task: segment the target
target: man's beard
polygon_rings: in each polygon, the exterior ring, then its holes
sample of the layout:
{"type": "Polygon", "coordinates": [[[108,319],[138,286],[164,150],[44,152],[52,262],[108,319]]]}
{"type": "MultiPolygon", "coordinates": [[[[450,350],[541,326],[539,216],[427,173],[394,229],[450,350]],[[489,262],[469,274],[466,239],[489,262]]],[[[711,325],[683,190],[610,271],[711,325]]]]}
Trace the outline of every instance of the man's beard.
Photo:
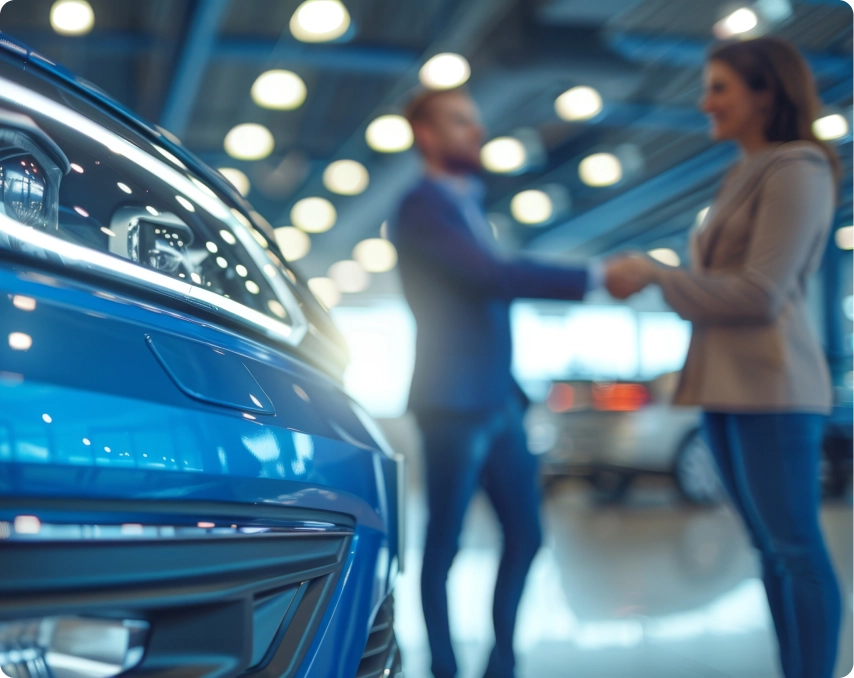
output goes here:
{"type": "Polygon", "coordinates": [[[476,175],[482,173],[482,166],[479,158],[475,159],[461,155],[457,156],[449,156],[445,158],[443,163],[448,172],[454,174],[471,174],[476,175]]]}

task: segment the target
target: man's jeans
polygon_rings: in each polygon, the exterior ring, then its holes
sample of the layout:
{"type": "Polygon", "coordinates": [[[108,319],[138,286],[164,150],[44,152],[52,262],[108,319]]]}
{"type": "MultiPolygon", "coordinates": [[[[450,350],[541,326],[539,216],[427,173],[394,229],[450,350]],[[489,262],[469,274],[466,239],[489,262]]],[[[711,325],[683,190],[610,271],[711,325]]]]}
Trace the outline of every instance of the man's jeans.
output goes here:
{"type": "Polygon", "coordinates": [[[514,671],[513,636],[517,611],[527,573],[542,540],[539,514],[540,500],[537,459],[527,451],[522,408],[514,399],[503,411],[487,413],[469,413],[434,411],[416,413],[423,437],[429,514],[421,583],[422,603],[432,656],[432,669],[436,678],[450,678],[456,675],[457,668],[450,636],[446,584],[449,570],[459,547],[459,537],[467,507],[479,483],[485,488],[503,528],[504,542],[494,595],[493,610],[496,643],[491,655],[486,675],[492,678],[512,678],[514,671]]]}

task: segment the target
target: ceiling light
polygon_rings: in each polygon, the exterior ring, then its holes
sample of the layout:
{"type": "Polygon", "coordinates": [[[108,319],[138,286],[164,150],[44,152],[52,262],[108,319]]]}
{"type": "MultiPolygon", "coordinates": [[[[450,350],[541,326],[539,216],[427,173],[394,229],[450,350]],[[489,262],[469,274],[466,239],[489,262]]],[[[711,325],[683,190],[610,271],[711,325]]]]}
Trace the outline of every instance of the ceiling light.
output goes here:
{"type": "Polygon", "coordinates": [[[244,283],[246,288],[251,294],[256,295],[260,293],[260,288],[253,280],[248,280],[244,283]]]}
{"type": "Polygon", "coordinates": [[[831,114],[818,119],[813,124],[813,132],[819,139],[827,141],[842,138],[848,134],[849,128],[848,123],[844,116],[840,114],[831,114]]]}
{"type": "Polygon", "coordinates": [[[263,125],[252,123],[247,123],[234,126],[225,137],[224,146],[226,151],[231,157],[244,160],[259,160],[267,157],[272,153],[275,143],[272,133],[263,125]]]}
{"type": "Polygon", "coordinates": [[[231,245],[236,244],[236,239],[234,235],[230,232],[225,230],[220,230],[219,233],[223,240],[227,243],[231,245]]]}
{"type": "Polygon", "coordinates": [[[595,117],[602,109],[602,98],[596,89],[586,86],[577,86],[566,91],[555,100],[555,109],[557,113],[563,120],[570,121],[586,120],[595,117]]]}
{"type": "Polygon", "coordinates": [[[12,300],[15,307],[20,310],[28,312],[36,310],[37,302],[34,298],[22,295],[15,295],[12,300]]]}
{"type": "Polygon", "coordinates": [[[235,187],[242,196],[247,196],[251,189],[251,184],[247,175],[239,169],[233,168],[219,168],[219,172],[235,187]]]}
{"type": "Polygon", "coordinates": [[[306,256],[309,252],[311,248],[311,239],[305,232],[297,228],[290,226],[275,228],[276,241],[287,261],[292,262],[296,261],[306,256]]]}
{"type": "Polygon", "coordinates": [[[20,332],[13,332],[8,335],[8,342],[11,349],[21,351],[26,351],[30,349],[32,345],[32,339],[30,335],[20,332]]]}
{"type": "Polygon", "coordinates": [[[85,172],[84,171],[83,167],[76,163],[70,163],[70,168],[75,172],[79,174],[83,174],[85,172]]]}
{"type": "Polygon", "coordinates": [[[843,250],[850,250],[854,249],[854,226],[851,225],[845,226],[838,229],[835,234],[835,241],[838,247],[843,250]]]}
{"type": "Polygon", "coordinates": [[[498,137],[485,144],[481,151],[481,161],[485,169],[494,173],[513,173],[522,170],[527,162],[527,155],[525,147],[522,142],[513,137],[498,137]]]}
{"type": "Polygon", "coordinates": [[[290,21],[290,30],[295,38],[304,42],[322,42],[334,40],[342,36],[350,26],[350,16],[345,6],[338,0],[306,0],[297,8],[290,21]]]}
{"type": "Polygon", "coordinates": [[[299,228],[309,233],[321,233],[329,230],[335,225],[337,218],[337,212],[331,202],[322,197],[309,197],[298,201],[293,207],[290,214],[292,223],[299,228]]]}
{"type": "Polygon", "coordinates": [[[539,190],[526,190],[515,195],[511,201],[510,208],[515,219],[522,224],[533,225],[545,223],[553,216],[553,206],[552,201],[548,194],[539,190]]]}
{"type": "Polygon", "coordinates": [[[657,261],[668,266],[674,267],[678,267],[681,262],[679,255],[673,250],[669,248],[659,248],[648,251],[648,255],[657,261]]]}
{"type": "Polygon", "coordinates": [[[332,192],[344,195],[356,195],[363,192],[369,184],[369,174],[365,166],[355,160],[339,160],[330,164],[323,173],[323,182],[326,188],[332,192]]]}
{"type": "Polygon", "coordinates": [[[340,302],[341,296],[336,284],[332,279],[324,277],[317,277],[308,280],[308,287],[317,299],[328,309],[337,306],[340,302]]]}
{"type": "Polygon", "coordinates": [[[255,103],[262,108],[281,110],[291,110],[299,108],[305,100],[307,91],[304,81],[295,73],[285,70],[270,70],[260,75],[256,80],[251,90],[251,95],[255,103]]]}
{"type": "Polygon", "coordinates": [[[622,166],[619,160],[615,155],[608,153],[597,153],[584,158],[579,165],[579,175],[582,181],[586,184],[593,187],[600,187],[609,186],[618,183],[622,178],[622,166]]]}
{"type": "Polygon", "coordinates": [[[419,77],[422,84],[429,89],[438,90],[448,89],[459,87],[469,79],[471,71],[469,64],[465,58],[457,54],[451,53],[442,53],[434,56],[425,63],[420,70],[419,77]]]}
{"type": "Polygon", "coordinates": [[[372,273],[380,273],[389,271],[394,268],[397,262],[397,253],[394,245],[387,240],[380,238],[370,238],[362,241],[355,246],[353,253],[353,257],[362,267],[365,270],[372,273]]]}
{"type": "Polygon", "coordinates": [[[339,290],[345,293],[358,293],[363,291],[370,285],[370,274],[362,268],[358,262],[353,260],[346,260],[337,262],[331,266],[328,272],[329,278],[333,280],[339,290]]]}
{"type": "Polygon", "coordinates": [[[117,185],[120,190],[127,194],[132,194],[132,189],[126,184],[122,182],[118,182],[117,185]]]}
{"type": "Polygon", "coordinates": [[[727,39],[739,34],[747,33],[753,29],[758,25],[758,18],[755,12],[747,8],[740,8],[716,23],[713,28],[714,35],[720,39],[727,39]]]}
{"type": "Polygon", "coordinates": [[[377,118],[370,123],[366,131],[366,141],[371,148],[379,152],[389,153],[405,151],[411,147],[413,142],[413,134],[409,122],[401,115],[384,115],[377,118]]]}
{"type": "Polygon", "coordinates": [[[78,36],[90,32],[94,24],[94,12],[90,4],[85,0],[59,0],[53,4],[50,15],[51,26],[58,34],[78,36]]]}
{"type": "Polygon", "coordinates": [[[182,196],[176,196],[176,200],[180,203],[182,207],[191,212],[195,212],[195,208],[193,204],[188,200],[182,196]]]}

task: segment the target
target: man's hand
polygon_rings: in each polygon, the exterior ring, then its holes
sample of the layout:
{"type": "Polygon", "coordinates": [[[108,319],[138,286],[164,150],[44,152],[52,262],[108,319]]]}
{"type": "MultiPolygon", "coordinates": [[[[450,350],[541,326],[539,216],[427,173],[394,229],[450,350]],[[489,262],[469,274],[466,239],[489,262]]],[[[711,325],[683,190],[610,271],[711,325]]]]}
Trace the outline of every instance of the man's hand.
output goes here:
{"type": "Polygon", "coordinates": [[[609,293],[616,298],[625,299],[643,289],[656,280],[658,272],[657,266],[644,256],[632,255],[609,261],[606,270],[605,286],[609,293]]]}

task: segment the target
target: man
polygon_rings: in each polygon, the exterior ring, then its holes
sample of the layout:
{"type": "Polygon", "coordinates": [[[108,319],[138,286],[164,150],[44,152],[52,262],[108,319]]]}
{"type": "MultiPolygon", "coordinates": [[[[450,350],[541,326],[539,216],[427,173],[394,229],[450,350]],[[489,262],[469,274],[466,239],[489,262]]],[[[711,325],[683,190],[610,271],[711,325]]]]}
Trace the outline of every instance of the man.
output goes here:
{"type": "Polygon", "coordinates": [[[411,103],[407,115],[425,165],[425,176],[403,200],[391,229],[391,239],[397,247],[404,291],[417,323],[416,361],[409,402],[423,435],[429,515],[421,582],[422,602],[432,655],[432,670],[435,678],[452,678],[457,670],[449,629],[445,581],[456,553],[465,511],[479,482],[483,484],[502,525],[505,540],[494,595],[493,616],[496,642],[485,673],[490,678],[511,678],[514,674],[513,635],[517,610],[527,573],[541,542],[537,464],[527,449],[522,419],[527,401],[511,376],[510,302],[516,298],[582,299],[593,278],[602,277],[598,270],[549,264],[526,258],[504,258],[496,252],[494,237],[481,205],[482,187],[478,180],[483,133],[475,103],[463,89],[422,94],[411,103]]]}

